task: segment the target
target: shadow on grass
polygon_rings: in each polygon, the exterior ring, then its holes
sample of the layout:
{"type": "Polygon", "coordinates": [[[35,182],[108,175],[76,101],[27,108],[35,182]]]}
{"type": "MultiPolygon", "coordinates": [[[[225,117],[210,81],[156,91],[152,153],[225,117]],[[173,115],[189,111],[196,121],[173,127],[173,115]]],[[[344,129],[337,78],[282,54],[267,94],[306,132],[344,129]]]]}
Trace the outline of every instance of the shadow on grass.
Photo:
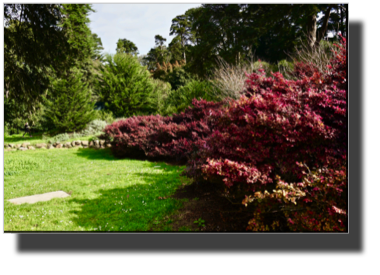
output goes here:
{"type": "Polygon", "coordinates": [[[4,136],[4,143],[14,143],[22,141],[29,142],[37,140],[42,140],[42,134],[40,133],[33,134],[32,132],[32,137],[30,137],[27,133],[23,138],[22,134],[15,135],[9,136],[4,136]]]}
{"type": "Polygon", "coordinates": [[[142,178],[145,183],[132,185],[124,188],[104,189],[98,191],[98,197],[91,199],[73,199],[69,202],[79,204],[81,209],[72,211],[77,217],[72,220],[85,231],[129,231],[136,232],[152,230],[152,226],[157,228],[157,224],[164,231],[171,231],[170,226],[163,220],[169,215],[182,206],[182,201],[168,197],[175,192],[175,191],[180,184],[178,168],[162,165],[158,169],[163,169],[166,173],[135,173],[135,175],[142,178]]]}
{"type": "Polygon", "coordinates": [[[86,158],[90,160],[113,160],[111,161],[130,159],[128,160],[145,161],[154,164],[161,163],[165,163],[168,165],[176,167],[185,165],[184,161],[180,162],[172,160],[165,158],[160,159],[160,158],[155,159],[141,158],[118,158],[114,156],[113,156],[112,152],[110,148],[101,149],[89,148],[79,148],[77,152],[76,153],[77,156],[86,158]]]}
{"type": "Polygon", "coordinates": [[[89,159],[90,160],[113,160],[111,161],[120,160],[113,156],[110,149],[108,148],[104,149],[86,148],[79,148],[76,153],[77,156],[89,159]]]}

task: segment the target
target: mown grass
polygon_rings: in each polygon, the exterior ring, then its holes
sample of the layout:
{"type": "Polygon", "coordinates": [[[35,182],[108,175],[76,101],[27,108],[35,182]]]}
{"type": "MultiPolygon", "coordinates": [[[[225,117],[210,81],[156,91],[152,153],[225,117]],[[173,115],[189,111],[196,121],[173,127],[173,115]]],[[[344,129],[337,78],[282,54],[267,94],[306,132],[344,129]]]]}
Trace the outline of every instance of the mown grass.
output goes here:
{"type": "MultiPolygon", "coordinates": [[[[38,143],[47,143],[49,139],[53,137],[49,137],[44,139],[42,133],[33,133],[31,138],[27,133],[23,138],[23,133],[19,134],[15,134],[10,136],[4,136],[4,144],[10,144],[8,143],[15,144],[20,144],[25,142],[29,142],[32,146],[38,143]]],[[[69,142],[77,140],[88,140],[93,137],[95,137],[95,135],[90,135],[92,136],[79,137],[75,138],[71,138],[63,142],[69,142]]]]}
{"type": "Polygon", "coordinates": [[[115,159],[107,148],[102,150],[75,148],[69,149],[36,150],[4,152],[4,231],[146,231],[150,230],[171,231],[169,216],[181,207],[182,201],[168,198],[186,180],[179,176],[184,167],[171,166],[161,162],[153,162],[124,159],[115,159]],[[59,190],[69,193],[70,197],[53,199],[49,201],[30,204],[13,205],[9,199],[55,191],[59,190]]]}

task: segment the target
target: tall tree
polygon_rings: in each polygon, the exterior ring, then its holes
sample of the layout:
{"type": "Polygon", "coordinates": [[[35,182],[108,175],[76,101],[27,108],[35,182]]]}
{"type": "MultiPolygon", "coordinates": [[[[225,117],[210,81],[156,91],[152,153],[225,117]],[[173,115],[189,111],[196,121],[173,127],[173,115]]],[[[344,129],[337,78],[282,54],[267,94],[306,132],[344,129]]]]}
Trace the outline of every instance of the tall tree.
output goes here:
{"type": "Polygon", "coordinates": [[[188,15],[184,14],[185,15],[180,15],[175,17],[172,21],[172,24],[170,30],[170,35],[176,35],[180,37],[183,55],[183,58],[186,62],[186,58],[185,47],[187,43],[191,38],[191,23],[188,19],[188,15]]]}
{"type": "Polygon", "coordinates": [[[89,38],[90,31],[87,25],[89,21],[87,16],[92,10],[90,5],[46,4],[4,4],[4,93],[5,97],[17,103],[12,106],[20,106],[30,116],[38,107],[42,97],[46,92],[50,84],[51,75],[59,77],[66,75],[70,68],[86,60],[91,52],[91,42],[89,38]]]}
{"type": "Polygon", "coordinates": [[[117,43],[116,53],[125,53],[135,55],[139,54],[138,53],[138,49],[136,45],[131,41],[126,39],[119,39],[117,43]]]}
{"type": "Polygon", "coordinates": [[[147,66],[149,70],[155,70],[157,66],[156,67],[157,63],[161,64],[164,62],[166,63],[170,61],[170,53],[167,48],[164,44],[166,40],[166,38],[164,38],[160,35],[156,35],[155,38],[155,47],[150,49],[146,56],[143,57],[143,61],[147,66]]]}
{"type": "Polygon", "coordinates": [[[155,42],[156,48],[155,52],[157,55],[157,62],[162,64],[163,62],[167,62],[170,58],[170,53],[167,48],[164,44],[166,40],[166,38],[164,38],[160,35],[156,35],[155,38],[155,42]]]}
{"type": "Polygon", "coordinates": [[[169,44],[168,50],[170,53],[171,58],[170,61],[171,63],[175,63],[176,61],[180,62],[182,59],[183,53],[182,53],[183,51],[181,43],[180,38],[179,36],[175,36],[169,44]]]}
{"type": "Polygon", "coordinates": [[[71,132],[84,129],[87,124],[94,119],[95,115],[94,111],[93,104],[90,100],[91,95],[86,84],[82,82],[82,75],[78,72],[72,72],[68,78],[57,79],[53,80],[52,88],[50,90],[50,99],[45,99],[46,108],[44,116],[50,121],[51,121],[55,128],[63,132],[71,132]]]}

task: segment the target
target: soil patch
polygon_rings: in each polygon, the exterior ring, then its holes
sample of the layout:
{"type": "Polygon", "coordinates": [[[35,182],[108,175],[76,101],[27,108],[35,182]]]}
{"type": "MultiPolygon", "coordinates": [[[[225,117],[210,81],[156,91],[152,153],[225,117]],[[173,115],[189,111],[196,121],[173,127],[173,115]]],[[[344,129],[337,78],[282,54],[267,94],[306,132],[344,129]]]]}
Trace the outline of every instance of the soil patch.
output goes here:
{"type": "Polygon", "coordinates": [[[179,212],[169,218],[173,221],[172,225],[173,231],[178,231],[182,227],[186,227],[191,229],[191,231],[214,232],[246,232],[246,229],[248,222],[252,217],[252,210],[248,211],[239,201],[233,203],[226,198],[222,196],[222,190],[213,184],[209,183],[203,184],[192,183],[191,185],[183,185],[183,187],[178,189],[172,198],[179,199],[188,199],[188,201],[184,202],[184,206],[179,212]],[[204,227],[194,223],[194,221],[201,219],[204,220],[204,227]]]}

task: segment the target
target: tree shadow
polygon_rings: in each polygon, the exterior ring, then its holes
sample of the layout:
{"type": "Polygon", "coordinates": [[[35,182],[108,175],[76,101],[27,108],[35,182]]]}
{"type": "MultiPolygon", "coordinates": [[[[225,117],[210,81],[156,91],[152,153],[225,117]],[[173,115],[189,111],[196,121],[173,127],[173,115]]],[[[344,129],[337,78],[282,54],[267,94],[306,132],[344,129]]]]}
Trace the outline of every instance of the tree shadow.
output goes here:
{"type": "Polygon", "coordinates": [[[181,183],[179,176],[182,170],[178,167],[167,165],[163,163],[156,163],[147,163],[147,168],[156,168],[150,172],[141,172],[132,174],[144,181],[141,183],[119,188],[107,189],[101,189],[96,192],[97,198],[78,199],[74,198],[69,201],[80,206],[80,210],[70,211],[77,216],[72,221],[83,229],[83,231],[98,231],[141,232],[152,231],[152,228],[159,224],[163,231],[170,231],[170,227],[163,219],[182,206],[182,202],[170,197],[181,183]]]}
{"type": "Polygon", "coordinates": [[[79,148],[76,153],[77,156],[89,159],[90,160],[110,160],[114,161],[117,160],[121,160],[117,158],[116,158],[112,155],[111,150],[108,148],[103,149],[89,148],[79,148]]]}
{"type": "Polygon", "coordinates": [[[32,137],[31,137],[27,134],[23,137],[22,135],[4,136],[4,143],[14,143],[22,141],[27,142],[31,142],[37,140],[42,140],[42,134],[33,134],[32,132],[32,137]]]}
{"type": "Polygon", "coordinates": [[[115,157],[112,153],[112,150],[109,148],[102,149],[90,148],[79,148],[76,153],[77,156],[86,158],[90,160],[113,160],[111,161],[130,159],[128,160],[145,161],[151,163],[165,163],[166,165],[175,166],[182,166],[186,164],[186,162],[184,161],[179,161],[173,160],[169,158],[156,158],[152,159],[148,158],[119,158],[115,157]]]}

